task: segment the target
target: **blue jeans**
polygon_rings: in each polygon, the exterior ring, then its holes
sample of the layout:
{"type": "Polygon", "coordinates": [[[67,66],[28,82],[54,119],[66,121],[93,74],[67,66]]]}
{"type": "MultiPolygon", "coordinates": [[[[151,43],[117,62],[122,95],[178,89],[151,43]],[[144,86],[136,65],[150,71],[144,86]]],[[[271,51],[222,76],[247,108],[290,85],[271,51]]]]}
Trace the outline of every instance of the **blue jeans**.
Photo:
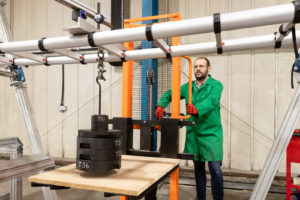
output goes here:
{"type": "MultiPolygon", "coordinates": [[[[223,200],[224,193],[223,184],[223,178],[221,169],[222,163],[222,161],[209,161],[208,164],[211,177],[211,179],[212,195],[214,200],[223,200]]],[[[199,161],[194,161],[194,168],[196,184],[196,194],[197,192],[196,200],[205,200],[206,198],[206,179],[205,166],[205,162],[199,161]]]]}

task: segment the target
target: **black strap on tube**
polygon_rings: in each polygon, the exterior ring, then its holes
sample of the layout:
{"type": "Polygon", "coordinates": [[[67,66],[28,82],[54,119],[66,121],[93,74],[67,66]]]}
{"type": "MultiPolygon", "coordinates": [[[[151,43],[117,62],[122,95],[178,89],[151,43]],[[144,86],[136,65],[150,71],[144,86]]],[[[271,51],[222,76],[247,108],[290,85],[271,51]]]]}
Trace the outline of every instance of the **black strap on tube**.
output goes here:
{"type": "Polygon", "coordinates": [[[46,37],[45,37],[44,37],[39,40],[38,41],[38,46],[41,51],[48,51],[44,46],[43,42],[45,38],[46,40],[46,37]]]}
{"type": "Polygon", "coordinates": [[[299,23],[300,23],[300,0],[295,0],[297,1],[293,1],[293,2],[295,9],[294,17],[293,22],[294,24],[299,23]]]}
{"type": "Polygon", "coordinates": [[[153,41],[154,39],[152,33],[152,24],[147,24],[145,30],[146,37],[148,41],[153,41]]]}
{"type": "Polygon", "coordinates": [[[45,57],[45,60],[44,65],[46,66],[50,66],[50,64],[48,62],[48,57],[45,57]]]}
{"type": "MultiPolygon", "coordinates": [[[[220,34],[220,39],[221,37],[221,28],[220,13],[215,13],[214,15],[213,13],[214,28],[214,32],[216,36],[217,39],[217,33],[218,34],[220,34]]],[[[223,52],[222,46],[221,39],[219,41],[217,40],[217,52],[218,54],[222,54],[223,52]]]]}
{"type": "Polygon", "coordinates": [[[81,58],[80,63],[84,65],[88,63],[85,63],[84,56],[84,54],[82,54],[82,55],[82,60],[81,58]]]}
{"type": "Polygon", "coordinates": [[[88,33],[88,42],[91,47],[97,47],[97,46],[94,42],[93,35],[95,34],[92,32],[93,33],[88,33]]]}

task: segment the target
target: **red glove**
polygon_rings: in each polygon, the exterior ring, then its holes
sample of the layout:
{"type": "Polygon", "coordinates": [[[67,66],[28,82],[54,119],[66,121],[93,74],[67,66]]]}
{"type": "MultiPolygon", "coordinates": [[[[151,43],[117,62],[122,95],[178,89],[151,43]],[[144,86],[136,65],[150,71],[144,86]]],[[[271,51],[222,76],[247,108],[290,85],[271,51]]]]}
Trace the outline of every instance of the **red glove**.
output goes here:
{"type": "Polygon", "coordinates": [[[163,115],[166,111],[162,108],[164,107],[158,106],[157,105],[156,112],[156,119],[158,120],[164,117],[163,116],[163,115]]]}
{"type": "Polygon", "coordinates": [[[193,104],[189,104],[186,106],[188,114],[191,114],[197,116],[198,115],[198,111],[197,110],[193,104]]]}

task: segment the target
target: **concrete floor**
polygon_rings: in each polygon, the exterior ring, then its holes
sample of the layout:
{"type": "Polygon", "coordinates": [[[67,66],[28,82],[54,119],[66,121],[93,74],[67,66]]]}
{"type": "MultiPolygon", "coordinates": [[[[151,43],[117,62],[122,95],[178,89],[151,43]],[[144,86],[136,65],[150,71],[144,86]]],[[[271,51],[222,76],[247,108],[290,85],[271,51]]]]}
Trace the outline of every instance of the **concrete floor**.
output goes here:
{"type": "MultiPolygon", "coordinates": [[[[60,190],[57,191],[58,199],[71,200],[100,200],[104,199],[113,200],[119,200],[119,197],[113,197],[105,198],[102,192],[89,191],[85,190],[74,189],[60,190]]],[[[29,182],[27,181],[27,177],[23,177],[23,200],[42,200],[43,196],[42,192],[40,188],[35,188],[31,187],[29,182]]],[[[251,194],[251,191],[243,190],[235,190],[225,189],[225,193],[224,200],[248,200],[251,194]]],[[[179,187],[179,200],[195,200],[195,186],[181,185],[179,187]]],[[[157,193],[158,200],[164,200],[169,199],[169,185],[166,183],[161,186],[157,193]]],[[[9,182],[0,183],[0,196],[6,195],[9,191],[9,182]]],[[[285,195],[281,194],[269,193],[266,199],[272,200],[276,199],[277,200],[285,199],[285,195]]],[[[210,188],[207,188],[207,200],[212,200],[211,192],[210,188]]]]}

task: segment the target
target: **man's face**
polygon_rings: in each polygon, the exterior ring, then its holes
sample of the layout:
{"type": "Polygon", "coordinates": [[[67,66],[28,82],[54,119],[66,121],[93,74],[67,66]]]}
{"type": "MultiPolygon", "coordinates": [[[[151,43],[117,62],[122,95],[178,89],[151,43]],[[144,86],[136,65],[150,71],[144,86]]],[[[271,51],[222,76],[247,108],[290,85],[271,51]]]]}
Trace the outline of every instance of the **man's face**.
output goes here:
{"type": "Polygon", "coordinates": [[[194,74],[197,80],[200,81],[205,80],[208,75],[209,71],[210,73],[211,67],[209,66],[207,66],[206,60],[203,59],[199,59],[195,61],[194,66],[194,74]]]}

